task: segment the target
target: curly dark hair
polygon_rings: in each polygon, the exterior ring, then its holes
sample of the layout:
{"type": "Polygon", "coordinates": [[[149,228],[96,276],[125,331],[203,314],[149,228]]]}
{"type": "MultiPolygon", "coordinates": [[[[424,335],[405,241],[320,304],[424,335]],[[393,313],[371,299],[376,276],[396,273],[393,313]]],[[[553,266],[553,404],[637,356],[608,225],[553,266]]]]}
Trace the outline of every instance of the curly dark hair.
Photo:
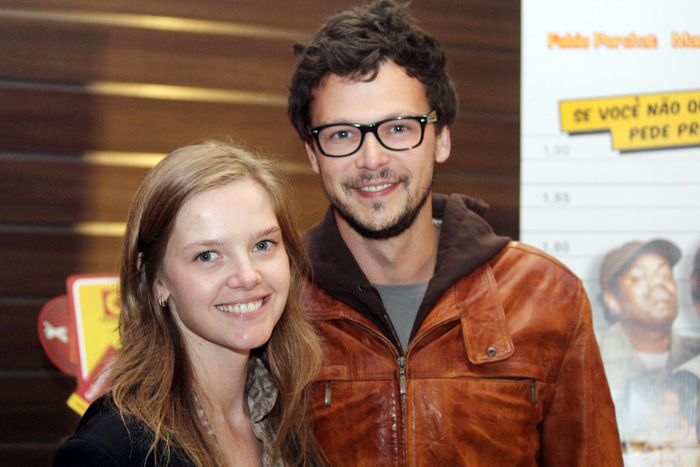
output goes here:
{"type": "Polygon", "coordinates": [[[289,91],[288,114],[294,127],[305,142],[311,142],[312,138],[309,132],[311,125],[311,105],[314,98],[313,93],[330,73],[355,80],[371,81],[377,77],[380,66],[391,60],[403,68],[409,76],[416,78],[423,84],[432,110],[436,110],[439,120],[435,127],[438,132],[446,125],[453,125],[457,112],[457,95],[452,82],[446,70],[446,57],[438,41],[418,27],[413,17],[407,13],[408,4],[399,4],[386,0],[380,0],[361,7],[352,7],[338,12],[330,18],[308,45],[298,44],[294,47],[295,54],[300,57],[295,72],[292,77],[289,91]]]}

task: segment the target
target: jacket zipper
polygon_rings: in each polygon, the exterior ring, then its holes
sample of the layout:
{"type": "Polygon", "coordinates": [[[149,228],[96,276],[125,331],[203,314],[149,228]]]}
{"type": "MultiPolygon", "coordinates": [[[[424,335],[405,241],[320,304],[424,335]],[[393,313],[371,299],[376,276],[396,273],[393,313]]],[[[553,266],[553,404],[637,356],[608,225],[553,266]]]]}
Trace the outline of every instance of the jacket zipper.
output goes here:
{"type": "Polygon", "coordinates": [[[397,361],[399,370],[400,382],[400,393],[403,399],[406,395],[407,384],[406,371],[406,359],[404,356],[400,356],[397,361]]]}
{"type": "MultiPolygon", "coordinates": [[[[400,354],[391,341],[381,334],[374,330],[362,324],[347,319],[343,319],[347,322],[365,330],[379,339],[387,345],[396,358],[399,375],[399,389],[401,406],[402,429],[404,446],[407,446],[407,412],[406,408],[407,388],[407,355],[414,346],[426,336],[435,330],[459,320],[455,319],[439,323],[421,334],[417,335],[408,345],[404,354],[400,354]]],[[[530,397],[533,405],[537,405],[538,401],[538,390],[536,380],[532,379],[530,387],[530,397]]],[[[330,408],[331,402],[331,381],[327,381],[325,392],[325,406],[330,408]]]]}
{"type": "MultiPolygon", "coordinates": [[[[403,440],[403,445],[406,446],[407,442],[407,433],[406,422],[407,424],[406,397],[407,380],[406,373],[406,359],[404,355],[401,355],[392,342],[384,336],[376,331],[362,324],[349,320],[344,320],[366,331],[375,336],[387,345],[387,346],[394,355],[396,359],[399,373],[399,390],[401,410],[401,421],[403,440]]],[[[326,383],[326,398],[327,406],[329,406],[331,394],[330,382],[326,383]]],[[[403,456],[403,452],[399,455],[403,456]]]]}
{"type": "MultiPolygon", "coordinates": [[[[409,344],[404,354],[400,354],[391,341],[381,334],[374,330],[364,325],[351,320],[344,319],[345,321],[362,329],[375,336],[387,345],[396,358],[399,375],[399,391],[401,406],[401,414],[403,441],[404,446],[407,446],[407,410],[406,405],[407,393],[407,362],[406,357],[413,346],[434,330],[438,328],[458,320],[451,320],[440,323],[414,338],[409,344]]],[[[331,381],[326,381],[325,404],[327,407],[331,405],[331,381]]]]}

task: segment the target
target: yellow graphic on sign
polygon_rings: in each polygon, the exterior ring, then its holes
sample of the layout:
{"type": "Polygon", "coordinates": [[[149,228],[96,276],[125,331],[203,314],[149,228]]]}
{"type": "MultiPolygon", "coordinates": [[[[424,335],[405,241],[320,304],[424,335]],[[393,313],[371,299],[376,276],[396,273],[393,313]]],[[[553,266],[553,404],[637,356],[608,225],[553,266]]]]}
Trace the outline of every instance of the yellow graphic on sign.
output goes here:
{"type": "Polygon", "coordinates": [[[78,326],[79,332],[78,343],[81,356],[82,370],[82,378],[88,379],[109,348],[119,348],[119,338],[117,330],[119,311],[119,305],[116,281],[102,279],[97,281],[89,278],[77,280],[74,284],[74,303],[76,307],[76,317],[82,322],[82,326],[78,326]]]}
{"type": "Polygon", "coordinates": [[[112,276],[69,276],[68,288],[77,338],[75,344],[78,350],[78,372],[77,376],[78,386],[67,402],[70,407],[81,415],[91,403],[98,397],[102,388],[94,383],[110,364],[119,345],[118,325],[120,310],[120,305],[118,289],[118,277],[112,276]]]}
{"type": "Polygon", "coordinates": [[[632,151],[667,148],[694,146],[700,145],[700,90],[691,91],[627,96],[593,99],[560,101],[561,130],[572,134],[609,131],[611,135],[613,148],[622,151],[632,151]]]}

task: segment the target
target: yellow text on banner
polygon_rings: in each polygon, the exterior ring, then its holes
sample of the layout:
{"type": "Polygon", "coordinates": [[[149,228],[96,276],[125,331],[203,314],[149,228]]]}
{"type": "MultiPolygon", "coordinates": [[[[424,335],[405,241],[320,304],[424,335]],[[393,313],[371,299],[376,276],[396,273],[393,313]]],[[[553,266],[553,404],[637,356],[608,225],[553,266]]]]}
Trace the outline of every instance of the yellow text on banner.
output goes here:
{"type": "Polygon", "coordinates": [[[573,134],[609,131],[611,135],[613,148],[622,151],[630,151],[695,146],[700,145],[700,90],[690,91],[637,95],[603,98],[560,101],[561,130],[573,134]]]}

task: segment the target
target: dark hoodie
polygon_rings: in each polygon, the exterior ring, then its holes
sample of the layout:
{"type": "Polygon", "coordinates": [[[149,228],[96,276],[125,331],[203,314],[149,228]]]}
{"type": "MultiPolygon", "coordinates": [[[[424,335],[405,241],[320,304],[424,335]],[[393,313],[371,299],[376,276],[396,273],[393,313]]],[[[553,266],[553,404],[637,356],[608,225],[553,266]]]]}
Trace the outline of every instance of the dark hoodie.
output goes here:
{"type": "MultiPolygon", "coordinates": [[[[497,236],[482,217],[489,208],[482,200],[457,194],[450,195],[432,194],[432,217],[442,222],[435,271],[419,309],[411,334],[412,339],[435,304],[447,289],[463,277],[469,274],[492,258],[511,240],[507,237],[497,236]]],[[[401,348],[391,327],[390,322],[378,292],[370,283],[340,235],[332,207],[329,207],[324,220],[310,229],[303,237],[313,266],[313,281],[332,297],[350,306],[372,320],[397,347],[401,348]]]]}

